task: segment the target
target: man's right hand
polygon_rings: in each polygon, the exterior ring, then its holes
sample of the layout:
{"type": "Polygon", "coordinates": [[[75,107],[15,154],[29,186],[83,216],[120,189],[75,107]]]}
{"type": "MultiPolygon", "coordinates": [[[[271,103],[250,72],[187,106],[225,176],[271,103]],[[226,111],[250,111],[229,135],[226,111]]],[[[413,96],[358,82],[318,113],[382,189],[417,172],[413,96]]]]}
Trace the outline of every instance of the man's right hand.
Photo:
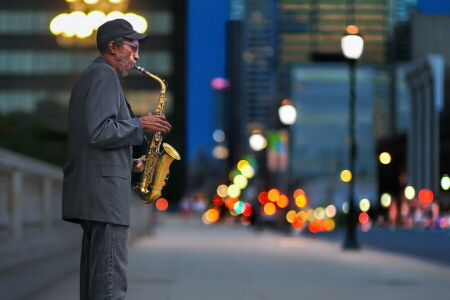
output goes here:
{"type": "Polygon", "coordinates": [[[156,115],[152,115],[148,114],[150,115],[144,116],[139,118],[141,122],[143,128],[145,132],[154,132],[152,133],[159,132],[166,133],[170,132],[171,128],[171,124],[166,121],[166,117],[164,116],[156,115]]]}

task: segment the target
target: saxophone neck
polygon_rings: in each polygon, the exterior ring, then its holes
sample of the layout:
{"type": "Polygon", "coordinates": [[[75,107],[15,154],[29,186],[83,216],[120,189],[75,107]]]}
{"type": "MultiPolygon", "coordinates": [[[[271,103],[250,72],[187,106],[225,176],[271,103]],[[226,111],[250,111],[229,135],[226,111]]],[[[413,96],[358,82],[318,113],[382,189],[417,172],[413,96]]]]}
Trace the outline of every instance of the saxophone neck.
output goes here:
{"type": "Polygon", "coordinates": [[[164,95],[164,99],[165,99],[166,87],[164,80],[146,70],[142,67],[135,65],[134,68],[135,69],[139,72],[152,78],[157,81],[160,84],[161,88],[161,92],[160,90],[161,95],[164,95]]]}

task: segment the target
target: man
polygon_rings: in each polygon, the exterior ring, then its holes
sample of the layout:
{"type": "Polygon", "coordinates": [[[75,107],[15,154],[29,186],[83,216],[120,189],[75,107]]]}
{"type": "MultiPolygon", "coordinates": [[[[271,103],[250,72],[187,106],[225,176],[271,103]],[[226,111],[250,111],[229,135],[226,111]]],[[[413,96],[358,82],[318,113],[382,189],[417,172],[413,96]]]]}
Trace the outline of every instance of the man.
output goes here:
{"type": "Polygon", "coordinates": [[[83,235],[80,271],[80,299],[124,299],[127,288],[126,268],[127,264],[131,197],[130,180],[132,165],[132,146],[143,144],[144,132],[170,132],[171,126],[163,116],[149,115],[139,118],[135,118],[125,98],[118,76],[126,76],[134,67],[139,57],[139,45],[148,39],[148,35],[136,32],[130,23],[120,18],[107,22],[99,27],[97,34],[97,44],[100,54],[81,75],[72,91],[69,107],[68,151],[64,171],[63,194],[63,220],[81,224],[83,235]]]}

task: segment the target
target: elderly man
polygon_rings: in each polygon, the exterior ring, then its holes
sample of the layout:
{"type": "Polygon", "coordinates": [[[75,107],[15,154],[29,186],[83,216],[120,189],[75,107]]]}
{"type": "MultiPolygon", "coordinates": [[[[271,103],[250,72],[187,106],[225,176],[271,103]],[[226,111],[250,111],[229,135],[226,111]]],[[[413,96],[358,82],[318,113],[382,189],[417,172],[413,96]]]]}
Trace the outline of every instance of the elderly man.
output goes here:
{"type": "Polygon", "coordinates": [[[69,111],[68,149],[64,172],[63,195],[63,220],[81,224],[83,235],[80,271],[80,299],[125,299],[127,287],[127,277],[126,273],[128,252],[131,195],[130,180],[132,165],[132,145],[142,145],[145,132],[170,132],[171,126],[163,116],[153,115],[135,118],[125,97],[118,76],[126,76],[134,67],[139,57],[139,46],[148,39],[148,35],[136,32],[130,23],[120,18],[107,22],[99,27],[97,34],[97,46],[101,55],[95,59],[82,74],[73,88],[70,100],[69,111]]]}

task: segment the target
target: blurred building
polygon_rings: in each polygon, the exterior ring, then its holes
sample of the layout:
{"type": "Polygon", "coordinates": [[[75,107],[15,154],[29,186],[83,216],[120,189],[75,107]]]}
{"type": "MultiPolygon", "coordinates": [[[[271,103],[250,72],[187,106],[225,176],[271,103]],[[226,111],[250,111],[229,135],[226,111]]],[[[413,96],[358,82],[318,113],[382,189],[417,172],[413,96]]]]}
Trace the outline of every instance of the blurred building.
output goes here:
{"type": "Polygon", "coordinates": [[[329,1],[325,0],[301,0],[297,1],[287,0],[280,0],[280,43],[282,62],[291,62],[334,60],[342,58],[342,51],[340,47],[340,39],[343,33],[344,26],[351,23],[358,25],[365,38],[364,54],[360,61],[382,63],[386,61],[386,49],[388,8],[385,0],[348,1],[342,0],[329,1]]]}

